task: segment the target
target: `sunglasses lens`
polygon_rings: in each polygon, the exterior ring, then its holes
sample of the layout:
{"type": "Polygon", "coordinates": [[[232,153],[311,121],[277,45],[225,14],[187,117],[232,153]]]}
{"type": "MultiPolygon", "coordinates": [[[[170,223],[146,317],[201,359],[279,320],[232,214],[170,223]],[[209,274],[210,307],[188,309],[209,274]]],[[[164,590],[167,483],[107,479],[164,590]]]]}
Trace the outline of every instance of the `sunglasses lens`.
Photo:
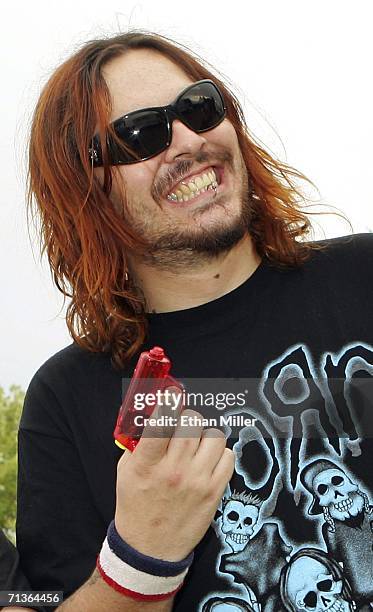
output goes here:
{"type": "Polygon", "coordinates": [[[166,148],[168,141],[168,129],[166,116],[163,112],[146,110],[142,111],[132,113],[126,118],[117,120],[113,126],[116,134],[122,144],[120,145],[114,142],[111,143],[110,150],[111,157],[116,160],[116,163],[130,163],[148,158],[157,154],[166,148]]]}
{"type": "Polygon", "coordinates": [[[197,132],[202,132],[211,129],[219,124],[225,116],[225,109],[223,100],[219,92],[213,83],[204,82],[198,83],[190,87],[177,101],[177,110],[180,117],[191,129],[197,132]]]}
{"type": "MultiPolygon", "coordinates": [[[[178,118],[191,129],[196,132],[204,132],[216,127],[224,118],[226,112],[222,95],[213,82],[205,80],[196,83],[187,88],[178,98],[175,103],[166,107],[157,109],[145,109],[132,112],[125,116],[118,119],[112,124],[116,137],[109,136],[107,141],[108,145],[109,161],[110,165],[133,163],[151,158],[166,149],[170,142],[170,133],[168,119],[172,111],[171,124],[174,117],[178,118]]],[[[94,165],[98,166],[102,165],[102,153],[98,136],[96,135],[93,140],[93,151],[92,158],[94,165]]]]}

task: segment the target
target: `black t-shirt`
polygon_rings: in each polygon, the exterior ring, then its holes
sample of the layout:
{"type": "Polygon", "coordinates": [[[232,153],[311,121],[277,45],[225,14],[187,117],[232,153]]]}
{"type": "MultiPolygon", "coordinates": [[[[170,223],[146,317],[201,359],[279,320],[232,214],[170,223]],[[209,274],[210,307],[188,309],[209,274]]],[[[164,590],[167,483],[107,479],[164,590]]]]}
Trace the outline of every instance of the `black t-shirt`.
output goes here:
{"type": "MultiPolygon", "coordinates": [[[[252,276],[235,290],[204,305],[175,312],[149,315],[150,331],[143,351],[160,344],[173,363],[172,376],[181,379],[246,379],[249,386],[245,404],[225,410],[238,421],[231,421],[228,444],[236,454],[236,470],[211,526],[195,552],[195,561],[173,607],[178,612],[256,610],[312,610],[351,605],[353,599],[360,609],[373,600],[372,500],[373,496],[372,446],[368,406],[357,409],[364,402],[359,384],[369,385],[373,375],[372,278],[373,235],[364,234],[326,241],[327,249],[314,252],[310,260],[299,268],[280,270],[263,260],[252,276]],[[249,416],[257,419],[254,427],[243,427],[238,419],[249,416]]],[[[22,565],[34,589],[64,590],[66,598],[90,576],[115,509],[116,465],[122,453],[113,442],[113,431],[122,397],[122,378],[132,374],[136,359],[122,373],[112,368],[109,354],[89,353],[72,344],[49,359],[36,373],[28,389],[19,431],[18,542],[22,565]]]]}
{"type": "Polygon", "coordinates": [[[19,565],[19,555],[16,549],[10,541],[6,537],[3,531],[0,528],[0,590],[28,590],[29,586],[28,582],[20,570],[19,565]]]}

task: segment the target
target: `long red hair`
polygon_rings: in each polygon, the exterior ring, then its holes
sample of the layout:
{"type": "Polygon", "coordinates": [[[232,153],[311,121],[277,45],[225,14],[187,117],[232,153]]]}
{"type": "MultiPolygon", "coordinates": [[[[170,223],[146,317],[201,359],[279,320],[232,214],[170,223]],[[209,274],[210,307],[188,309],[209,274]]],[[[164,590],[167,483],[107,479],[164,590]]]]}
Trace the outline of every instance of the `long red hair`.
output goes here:
{"type": "Polygon", "coordinates": [[[194,81],[208,78],[215,81],[223,93],[227,108],[227,116],[235,128],[254,194],[252,202],[253,212],[249,230],[258,254],[278,266],[298,266],[305,261],[314,245],[305,241],[311,229],[309,218],[301,209],[304,198],[294,183],[294,179],[313,183],[293,167],[276,160],[255,141],[247,126],[241,106],[235,96],[211,67],[188,49],[163,36],[147,32],[132,31],[109,38],[92,41],[86,44],[55,71],[42,91],[33,116],[29,148],[28,211],[38,219],[42,255],[46,252],[57,288],[71,300],[67,310],[67,326],[73,338],[80,346],[95,352],[110,351],[114,367],[121,369],[140,348],[146,338],[147,322],[143,299],[127,279],[126,251],[141,247],[139,237],[135,236],[110,199],[113,169],[105,161],[103,186],[95,177],[88,151],[96,125],[103,143],[109,130],[111,103],[108,88],[102,74],[103,65],[129,49],[144,48],[156,50],[173,61],[194,81]]]}

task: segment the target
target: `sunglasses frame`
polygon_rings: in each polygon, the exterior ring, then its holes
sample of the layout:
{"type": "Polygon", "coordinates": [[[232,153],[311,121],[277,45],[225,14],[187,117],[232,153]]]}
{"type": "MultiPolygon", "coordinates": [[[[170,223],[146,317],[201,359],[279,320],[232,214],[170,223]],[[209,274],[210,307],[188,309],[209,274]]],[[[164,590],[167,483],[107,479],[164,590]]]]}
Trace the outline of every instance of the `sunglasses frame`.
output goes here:
{"type": "MultiPolygon", "coordinates": [[[[203,133],[215,128],[225,119],[227,108],[222,94],[217,85],[211,79],[203,79],[189,85],[180,92],[174,102],[168,105],[155,107],[148,107],[136,110],[122,116],[115,120],[110,124],[114,130],[116,125],[133,116],[140,112],[149,111],[158,111],[165,115],[166,119],[167,135],[167,143],[157,152],[140,159],[121,161],[116,159],[110,161],[110,165],[127,165],[137,163],[148,160],[162,152],[170,146],[172,139],[172,124],[175,119],[179,120],[190,129],[197,133],[203,133]],[[212,126],[202,130],[196,130],[187,123],[178,113],[177,106],[181,98],[191,89],[202,84],[208,84],[212,85],[219,97],[223,108],[223,113],[221,118],[212,126]]],[[[89,151],[90,158],[94,167],[101,167],[103,163],[99,136],[97,133],[92,139],[92,143],[89,151]]]]}

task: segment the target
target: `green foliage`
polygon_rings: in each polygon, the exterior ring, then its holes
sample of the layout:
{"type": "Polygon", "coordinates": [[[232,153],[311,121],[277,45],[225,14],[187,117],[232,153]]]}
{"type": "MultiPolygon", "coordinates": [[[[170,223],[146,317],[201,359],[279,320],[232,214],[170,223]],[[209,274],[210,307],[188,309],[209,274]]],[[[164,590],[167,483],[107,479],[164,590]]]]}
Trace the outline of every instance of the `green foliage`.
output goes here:
{"type": "Polygon", "coordinates": [[[17,468],[17,437],[18,427],[24,399],[24,391],[18,386],[14,385],[10,387],[9,395],[5,394],[4,390],[0,387],[0,526],[8,537],[14,542],[15,536],[16,500],[17,468]]]}

